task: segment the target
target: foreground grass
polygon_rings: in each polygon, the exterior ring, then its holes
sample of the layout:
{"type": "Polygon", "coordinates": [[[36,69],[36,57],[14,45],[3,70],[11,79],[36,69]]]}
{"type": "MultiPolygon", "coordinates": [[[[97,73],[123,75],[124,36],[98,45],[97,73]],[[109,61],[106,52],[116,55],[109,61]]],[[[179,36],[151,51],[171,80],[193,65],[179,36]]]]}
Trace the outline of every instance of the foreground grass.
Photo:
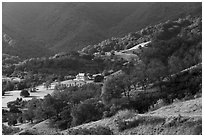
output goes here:
{"type": "Polygon", "coordinates": [[[88,134],[97,135],[101,134],[128,135],[202,135],[202,101],[201,97],[196,99],[186,101],[174,103],[170,105],[162,107],[157,110],[143,114],[139,114],[132,110],[124,110],[120,111],[115,115],[109,118],[105,118],[100,120],[84,124],[74,127],[68,129],[63,131],[60,131],[53,128],[49,127],[49,121],[44,121],[34,126],[28,130],[20,134],[28,134],[33,135],[31,134],[48,135],[67,135],[71,134],[71,135],[75,134],[80,135],[88,134]]]}
{"type": "MultiPolygon", "coordinates": [[[[113,132],[113,134],[118,135],[174,135],[198,135],[202,134],[202,98],[197,98],[195,99],[182,102],[173,103],[172,105],[164,106],[159,109],[152,112],[150,112],[146,114],[139,114],[136,112],[131,110],[127,110],[119,111],[116,115],[109,118],[106,118],[98,121],[92,122],[75,127],[71,128],[72,129],[81,129],[85,128],[86,129],[93,128],[97,126],[102,126],[109,127],[113,132]]],[[[61,132],[61,133],[65,135],[70,134],[65,130],[61,132]]]]}
{"type": "Polygon", "coordinates": [[[7,126],[3,124],[2,125],[2,134],[5,135],[12,135],[19,132],[20,130],[20,128],[13,127],[7,126]]]}
{"type": "Polygon", "coordinates": [[[123,123],[120,123],[125,125],[121,126],[120,124],[119,128],[120,132],[119,134],[127,135],[198,135],[202,134],[202,122],[201,118],[182,117],[182,116],[179,115],[177,116],[167,118],[163,117],[147,116],[141,116],[138,118],[133,119],[133,120],[121,122],[123,123]]]}

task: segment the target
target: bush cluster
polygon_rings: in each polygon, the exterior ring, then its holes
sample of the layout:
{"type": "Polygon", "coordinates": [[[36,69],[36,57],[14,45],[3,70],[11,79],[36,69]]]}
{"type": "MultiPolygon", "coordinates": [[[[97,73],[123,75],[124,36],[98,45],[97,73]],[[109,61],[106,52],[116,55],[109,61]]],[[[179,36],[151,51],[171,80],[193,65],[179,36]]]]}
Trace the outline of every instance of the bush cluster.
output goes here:
{"type": "Polygon", "coordinates": [[[116,121],[118,129],[120,132],[125,130],[128,129],[136,127],[141,124],[154,124],[163,123],[165,122],[165,118],[158,117],[144,116],[137,116],[131,119],[117,119],[117,123],[116,121]]]}
{"type": "Polygon", "coordinates": [[[110,129],[109,127],[97,126],[98,127],[86,128],[71,129],[68,131],[69,136],[70,135],[113,135],[113,133],[110,129]]]}
{"type": "Polygon", "coordinates": [[[26,97],[30,96],[30,92],[29,94],[28,90],[24,90],[26,89],[22,90],[20,93],[20,96],[25,97],[26,97]]]}
{"type": "Polygon", "coordinates": [[[66,129],[72,126],[74,126],[92,121],[94,121],[98,120],[102,118],[105,107],[103,103],[100,101],[101,87],[100,85],[96,84],[87,84],[80,87],[73,87],[65,88],[64,90],[60,91],[56,91],[52,96],[50,95],[45,96],[44,99],[38,99],[34,98],[26,103],[24,106],[27,109],[22,112],[23,121],[28,121],[32,123],[34,120],[41,121],[46,119],[50,119],[51,120],[50,125],[57,128],[62,129],[66,129]]]}
{"type": "Polygon", "coordinates": [[[2,125],[2,134],[5,135],[12,135],[20,131],[20,128],[13,127],[9,127],[3,124],[2,125]]]}
{"type": "Polygon", "coordinates": [[[153,111],[158,109],[162,107],[167,105],[167,104],[164,99],[161,99],[157,100],[157,102],[151,106],[150,107],[149,111],[153,111]]]}

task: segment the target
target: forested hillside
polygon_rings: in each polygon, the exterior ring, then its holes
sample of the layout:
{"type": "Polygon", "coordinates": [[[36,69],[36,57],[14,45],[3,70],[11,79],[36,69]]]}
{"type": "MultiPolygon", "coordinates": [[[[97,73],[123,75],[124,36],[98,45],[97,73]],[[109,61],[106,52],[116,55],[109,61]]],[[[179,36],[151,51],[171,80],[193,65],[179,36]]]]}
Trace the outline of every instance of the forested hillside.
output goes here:
{"type": "Polygon", "coordinates": [[[105,39],[112,37],[121,37],[128,33],[137,31],[149,25],[154,25],[169,19],[176,19],[180,17],[184,17],[187,15],[201,15],[201,3],[133,3],[3,3],[2,19],[3,25],[3,34],[6,34],[16,41],[16,46],[11,48],[5,45],[8,45],[3,41],[3,53],[14,55],[25,58],[46,56],[54,53],[71,51],[74,50],[79,50],[88,45],[94,45],[105,39]]]}
{"type": "Polygon", "coordinates": [[[163,75],[176,72],[197,64],[201,62],[202,58],[201,50],[202,48],[202,24],[201,17],[195,17],[188,16],[188,17],[179,19],[174,21],[169,20],[165,22],[153,26],[149,26],[139,31],[130,33],[122,38],[113,38],[105,40],[100,43],[96,45],[91,45],[84,48],[79,52],[61,53],[49,58],[35,58],[29,59],[22,61],[17,65],[9,67],[7,64],[7,69],[3,69],[3,75],[11,75],[13,72],[16,73],[23,71],[26,71],[34,73],[38,73],[62,75],[74,75],[80,72],[84,72],[93,74],[96,73],[106,73],[110,71],[116,72],[121,69],[125,69],[124,63],[129,62],[129,66],[140,60],[150,69],[155,67],[155,65],[158,67],[162,66],[162,68],[168,71],[163,75]],[[114,53],[122,51],[125,49],[129,49],[141,43],[148,41],[152,41],[144,47],[140,47],[131,54],[126,53],[123,55],[136,55],[131,58],[127,60],[119,57],[114,53]],[[109,53],[111,54],[107,55],[104,53],[109,53]]]}
{"type": "MultiPolygon", "coordinates": [[[[54,134],[125,134],[201,134],[202,130],[200,104],[196,104],[195,102],[201,103],[199,98],[202,96],[202,17],[198,15],[193,17],[189,15],[179,19],[163,21],[156,25],[148,26],[138,31],[130,33],[120,38],[111,38],[103,41],[97,44],[86,47],[78,52],[61,53],[48,58],[34,58],[25,60],[15,65],[10,65],[7,61],[7,68],[3,70],[3,74],[9,76],[21,75],[25,70],[28,76],[24,76],[26,85],[37,85],[43,82],[51,82],[55,80],[62,81],[64,76],[76,74],[80,72],[84,72],[92,74],[96,73],[100,73],[107,78],[101,83],[92,83],[86,84],[80,87],[75,86],[67,87],[56,87],[53,93],[44,97],[43,99],[38,99],[34,98],[29,101],[23,101],[21,98],[8,104],[9,111],[3,111],[3,121],[12,125],[16,124],[17,119],[23,123],[26,121],[33,123],[46,120],[47,124],[52,128],[66,131],[60,132],[54,132],[54,134]],[[188,104],[192,107],[195,106],[195,111],[200,115],[184,115],[180,113],[175,117],[161,117],[160,115],[152,116],[146,116],[146,114],[158,113],[155,110],[163,107],[167,105],[171,105],[177,102],[184,102],[186,101],[192,102],[197,105],[188,104]],[[118,53],[122,53],[126,50],[136,46],[139,44],[148,41],[146,45],[140,46],[130,53],[123,53],[126,55],[136,55],[132,58],[126,59],[122,57],[118,57],[118,53]],[[95,121],[99,124],[92,128],[80,128],[80,125],[95,121]],[[114,120],[114,128],[111,128],[112,124],[110,124],[110,120],[114,120]],[[101,125],[105,120],[109,126],[101,125]],[[190,130],[184,132],[185,126],[190,130]],[[142,130],[138,131],[140,127],[142,130]],[[27,110],[22,112],[21,110],[27,110]],[[129,129],[134,128],[134,130],[129,129]]],[[[34,129],[22,131],[20,134],[41,134],[34,129]]],[[[18,57],[12,57],[18,61],[18,57]]],[[[9,56],[4,55],[6,59],[9,56]]],[[[178,112],[184,112],[182,109],[178,112]]]]}

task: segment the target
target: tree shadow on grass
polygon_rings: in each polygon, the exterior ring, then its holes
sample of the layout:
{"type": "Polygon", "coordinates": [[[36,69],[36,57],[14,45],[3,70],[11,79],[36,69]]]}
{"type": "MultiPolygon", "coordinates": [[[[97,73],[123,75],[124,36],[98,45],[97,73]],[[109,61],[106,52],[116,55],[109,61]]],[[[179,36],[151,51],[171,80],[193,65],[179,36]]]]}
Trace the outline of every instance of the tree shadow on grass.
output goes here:
{"type": "Polygon", "coordinates": [[[36,98],[41,96],[29,96],[27,97],[22,97],[25,98],[36,98]]]}
{"type": "Polygon", "coordinates": [[[9,94],[5,94],[2,96],[14,96],[10,94],[9,94]]]}

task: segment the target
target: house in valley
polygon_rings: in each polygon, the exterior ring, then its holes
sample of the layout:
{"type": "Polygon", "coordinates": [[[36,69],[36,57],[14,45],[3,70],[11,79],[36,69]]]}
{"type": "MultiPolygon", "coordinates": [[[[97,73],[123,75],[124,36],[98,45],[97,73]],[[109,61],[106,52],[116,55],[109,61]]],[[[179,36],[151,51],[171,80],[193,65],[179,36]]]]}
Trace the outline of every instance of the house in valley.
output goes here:
{"type": "Polygon", "coordinates": [[[73,80],[80,81],[87,81],[88,80],[88,76],[84,73],[79,73],[79,74],[75,76],[77,77],[73,80]]]}
{"type": "Polygon", "coordinates": [[[77,74],[75,79],[71,79],[63,81],[56,83],[55,87],[56,86],[69,87],[74,86],[78,86],[79,87],[83,85],[88,83],[92,83],[93,81],[94,80],[89,80],[87,75],[84,73],[81,73],[77,74]]]}

